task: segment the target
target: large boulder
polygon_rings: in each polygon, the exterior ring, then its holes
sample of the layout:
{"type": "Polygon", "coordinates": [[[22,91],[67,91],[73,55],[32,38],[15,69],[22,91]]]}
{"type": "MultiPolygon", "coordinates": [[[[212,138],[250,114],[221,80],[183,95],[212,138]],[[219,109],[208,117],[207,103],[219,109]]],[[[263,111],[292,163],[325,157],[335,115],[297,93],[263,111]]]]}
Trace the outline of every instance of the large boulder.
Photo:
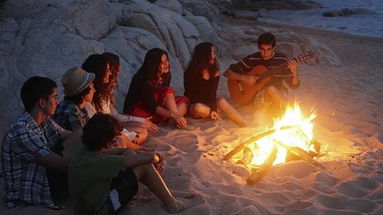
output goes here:
{"type": "Polygon", "coordinates": [[[76,32],[78,35],[88,39],[99,39],[106,36],[111,30],[115,24],[119,14],[115,11],[110,3],[106,1],[102,0],[95,0],[91,1],[87,0],[73,0],[69,1],[61,1],[53,5],[54,6],[60,9],[60,20],[61,24],[66,26],[68,30],[76,32]]]}
{"type": "Polygon", "coordinates": [[[1,34],[0,41],[0,70],[2,75],[0,79],[0,84],[2,92],[0,98],[4,102],[0,109],[2,120],[0,124],[0,130],[3,136],[5,129],[13,119],[23,111],[23,106],[20,99],[19,92],[23,82],[30,77],[35,75],[48,77],[56,81],[61,92],[61,85],[60,81],[61,77],[66,70],[72,67],[81,65],[84,59],[91,54],[96,53],[100,53],[104,51],[104,45],[96,40],[108,33],[113,25],[113,17],[108,18],[102,15],[102,11],[109,11],[108,5],[102,0],[92,1],[92,4],[83,0],[79,1],[72,1],[63,3],[55,2],[36,11],[30,15],[23,12],[13,17],[4,17],[0,23],[0,30],[1,34]],[[91,20],[91,16],[85,14],[97,14],[100,10],[100,15],[91,20]]]}
{"type": "Polygon", "coordinates": [[[184,10],[182,5],[176,0],[159,0],[154,3],[159,6],[175,12],[181,15],[184,15],[184,10]]]}
{"type": "Polygon", "coordinates": [[[205,0],[180,0],[180,2],[186,10],[190,11],[193,15],[206,17],[210,22],[219,24],[221,20],[220,15],[220,11],[212,4],[205,0]]]}
{"type": "Polygon", "coordinates": [[[170,54],[178,58],[184,69],[190,59],[192,50],[199,40],[199,33],[195,26],[178,13],[169,10],[150,3],[137,1],[131,4],[125,5],[122,16],[120,20],[120,24],[132,27],[142,28],[152,33],[162,41],[165,45],[170,54]]]}
{"type": "MultiPolygon", "coordinates": [[[[105,51],[115,53],[119,55],[123,72],[119,74],[119,81],[116,92],[117,104],[119,110],[122,109],[124,99],[129,87],[132,76],[138,71],[144,59],[144,57],[147,51],[153,48],[160,48],[166,50],[166,48],[162,42],[155,35],[150,32],[140,28],[117,26],[109,35],[101,40],[105,47],[105,51]]],[[[178,62],[178,59],[169,54],[170,59],[171,71],[173,76],[171,84],[173,88],[175,88],[178,93],[181,93],[182,83],[176,80],[181,80],[182,72],[182,68],[178,62]]]]}
{"type": "Polygon", "coordinates": [[[232,5],[238,9],[247,10],[255,10],[257,11],[262,9],[271,10],[303,10],[315,8],[323,8],[323,5],[315,1],[307,0],[302,1],[298,0],[259,0],[255,1],[251,0],[232,0],[232,5]]]}
{"type": "Polygon", "coordinates": [[[44,9],[49,5],[49,1],[47,0],[1,0],[0,3],[0,18],[3,17],[26,17],[34,14],[44,9]]]}
{"type": "Polygon", "coordinates": [[[205,17],[199,16],[186,16],[186,19],[196,27],[199,32],[200,38],[201,40],[215,44],[217,46],[219,46],[221,42],[214,27],[213,26],[205,17]]]}
{"type": "Polygon", "coordinates": [[[121,56],[121,60],[124,71],[119,78],[120,82],[117,92],[118,104],[122,103],[132,76],[139,68],[147,51],[152,48],[159,47],[168,50],[173,73],[172,85],[181,94],[183,86],[181,81],[184,69],[190,59],[191,53],[194,47],[200,40],[199,30],[179,13],[182,7],[179,3],[175,11],[167,9],[166,1],[158,2],[158,5],[143,1],[116,1],[110,2],[102,0],[70,0],[66,1],[22,0],[14,1],[7,1],[2,5],[0,14],[2,18],[0,22],[0,72],[4,75],[0,77],[0,90],[2,90],[0,97],[4,102],[0,109],[0,116],[3,120],[0,124],[0,131],[2,135],[13,119],[23,111],[23,107],[19,94],[22,83],[28,78],[35,75],[46,76],[56,81],[61,95],[62,90],[60,80],[64,72],[71,67],[81,65],[85,58],[92,54],[107,51],[114,52],[121,56]]]}

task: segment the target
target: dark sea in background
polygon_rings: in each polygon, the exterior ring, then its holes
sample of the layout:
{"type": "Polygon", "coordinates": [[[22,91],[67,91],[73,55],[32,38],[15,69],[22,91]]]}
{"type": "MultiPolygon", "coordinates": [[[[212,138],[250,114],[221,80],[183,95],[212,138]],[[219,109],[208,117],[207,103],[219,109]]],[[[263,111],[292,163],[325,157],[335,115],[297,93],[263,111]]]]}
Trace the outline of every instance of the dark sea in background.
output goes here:
{"type": "Polygon", "coordinates": [[[278,10],[261,12],[262,17],[257,20],[261,21],[285,24],[305,26],[323,29],[339,31],[346,33],[383,38],[383,0],[313,0],[321,4],[325,7],[306,10],[290,11],[292,10],[278,10]],[[340,11],[345,9],[349,9],[349,11],[354,11],[356,14],[345,16],[326,17],[322,15],[324,12],[331,11],[340,11]]]}

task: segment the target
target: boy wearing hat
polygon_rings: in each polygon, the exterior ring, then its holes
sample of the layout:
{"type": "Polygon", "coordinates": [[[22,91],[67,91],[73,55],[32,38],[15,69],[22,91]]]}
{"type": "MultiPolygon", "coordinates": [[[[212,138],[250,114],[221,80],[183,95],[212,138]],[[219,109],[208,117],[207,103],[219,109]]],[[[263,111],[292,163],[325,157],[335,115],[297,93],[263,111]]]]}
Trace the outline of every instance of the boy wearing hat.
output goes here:
{"type": "MultiPolygon", "coordinates": [[[[65,96],[63,101],[59,104],[55,114],[54,114],[53,118],[59,125],[68,130],[73,131],[84,127],[89,120],[89,115],[85,106],[91,104],[95,90],[93,86],[93,82],[95,78],[95,74],[86,72],[86,71],[79,67],[75,67],[68,70],[63,76],[61,81],[64,89],[65,96]]],[[[125,135],[120,137],[113,147],[117,147],[130,148],[134,150],[139,150],[145,147],[132,143],[128,138],[135,139],[136,133],[127,131],[125,128],[122,132],[125,135]]]]}
{"type": "Polygon", "coordinates": [[[88,114],[85,108],[85,104],[92,101],[95,90],[92,83],[95,78],[95,74],[89,73],[78,67],[74,67],[76,68],[72,68],[65,73],[61,81],[64,88],[64,99],[59,105],[53,117],[56,122],[64,128],[68,130],[73,131],[83,127],[89,119],[88,114]]]}

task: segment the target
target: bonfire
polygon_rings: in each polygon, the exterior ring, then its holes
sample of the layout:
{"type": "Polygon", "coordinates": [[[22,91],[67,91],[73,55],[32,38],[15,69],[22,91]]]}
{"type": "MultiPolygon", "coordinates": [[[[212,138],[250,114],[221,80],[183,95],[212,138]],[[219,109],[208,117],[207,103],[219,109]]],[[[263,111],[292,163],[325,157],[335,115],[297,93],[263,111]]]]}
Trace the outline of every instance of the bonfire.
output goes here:
{"type": "Polygon", "coordinates": [[[296,102],[293,106],[287,106],[284,116],[274,121],[274,125],[272,129],[269,129],[251,138],[247,141],[242,143],[225,156],[225,159],[230,159],[236,154],[242,151],[242,154],[234,159],[236,163],[241,163],[252,169],[252,173],[247,182],[250,184],[256,183],[264,176],[271,166],[292,160],[301,159],[306,161],[320,168],[325,168],[319,163],[312,158],[319,155],[320,148],[316,141],[314,141],[313,136],[314,120],[317,116],[312,112],[307,118],[303,115],[299,106],[296,102]]]}

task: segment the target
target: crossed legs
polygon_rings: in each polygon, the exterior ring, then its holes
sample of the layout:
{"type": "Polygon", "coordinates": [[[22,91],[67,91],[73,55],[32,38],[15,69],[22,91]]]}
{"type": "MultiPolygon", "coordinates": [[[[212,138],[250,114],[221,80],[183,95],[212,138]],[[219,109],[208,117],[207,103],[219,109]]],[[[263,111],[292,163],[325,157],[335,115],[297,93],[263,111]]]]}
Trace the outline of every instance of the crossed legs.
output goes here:
{"type": "Polygon", "coordinates": [[[176,104],[175,98],[173,94],[168,94],[165,98],[165,108],[169,110],[182,116],[184,116],[186,114],[187,110],[187,104],[184,103],[176,104]]]}

